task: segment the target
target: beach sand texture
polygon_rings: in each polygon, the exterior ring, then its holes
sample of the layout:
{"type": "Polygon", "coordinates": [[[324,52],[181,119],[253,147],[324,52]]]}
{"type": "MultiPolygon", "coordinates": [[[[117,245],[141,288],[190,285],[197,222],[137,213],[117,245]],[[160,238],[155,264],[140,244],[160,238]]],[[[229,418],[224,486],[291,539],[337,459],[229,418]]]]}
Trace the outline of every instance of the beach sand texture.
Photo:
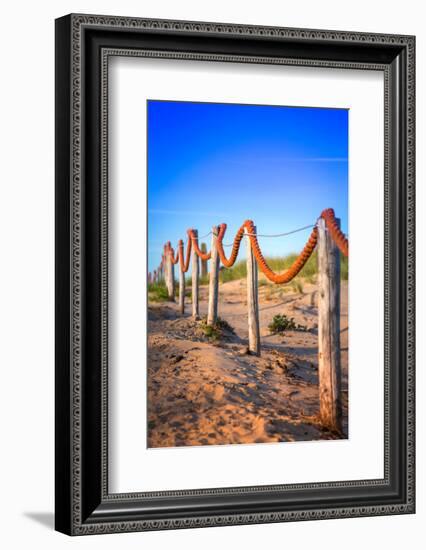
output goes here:
{"type": "MultiPolygon", "coordinates": [[[[189,298],[184,317],[179,314],[177,302],[149,303],[148,314],[148,447],[166,447],[322,440],[348,438],[348,286],[346,280],[341,283],[341,340],[343,435],[324,430],[319,421],[317,323],[317,285],[303,282],[303,293],[299,292],[294,285],[280,286],[263,283],[259,288],[261,358],[247,354],[247,308],[245,279],[219,284],[219,316],[230,324],[234,332],[225,330],[220,339],[214,343],[205,336],[198,321],[192,320],[189,298]],[[307,327],[308,331],[288,331],[275,335],[270,334],[268,326],[275,314],[284,314],[295,319],[296,323],[307,327]]],[[[200,312],[203,317],[207,313],[208,287],[200,286],[200,312]]]]}

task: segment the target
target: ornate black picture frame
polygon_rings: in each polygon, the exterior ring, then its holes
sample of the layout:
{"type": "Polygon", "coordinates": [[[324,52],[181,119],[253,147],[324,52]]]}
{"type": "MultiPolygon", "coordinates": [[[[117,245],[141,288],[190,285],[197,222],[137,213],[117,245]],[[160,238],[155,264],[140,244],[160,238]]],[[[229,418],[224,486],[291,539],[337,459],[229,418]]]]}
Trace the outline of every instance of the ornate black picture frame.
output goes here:
{"type": "Polygon", "coordinates": [[[348,517],[415,513],[414,491],[414,296],[415,38],[407,36],[145,19],[73,14],[56,20],[56,529],[67,534],[75,535],[348,517]],[[108,118],[107,76],[109,57],[113,55],[309,66],[383,71],[385,86],[384,202],[385,218],[385,291],[384,478],[371,480],[142,493],[112,494],[108,493],[107,444],[108,365],[107,342],[107,238],[108,216],[107,126],[108,118]]]}

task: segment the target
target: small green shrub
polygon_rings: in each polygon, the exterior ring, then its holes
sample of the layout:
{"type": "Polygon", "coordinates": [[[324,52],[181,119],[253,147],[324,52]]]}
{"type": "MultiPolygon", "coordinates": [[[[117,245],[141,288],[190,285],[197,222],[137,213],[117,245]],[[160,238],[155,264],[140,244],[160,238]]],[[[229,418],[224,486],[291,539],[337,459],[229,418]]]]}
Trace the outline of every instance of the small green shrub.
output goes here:
{"type": "Polygon", "coordinates": [[[234,333],[234,329],[228,322],[223,319],[222,320],[219,316],[215,324],[211,325],[207,325],[207,317],[205,317],[201,320],[200,327],[203,335],[210,339],[214,341],[220,340],[224,333],[225,332],[229,332],[234,333]]]}
{"type": "Polygon", "coordinates": [[[283,332],[287,330],[303,331],[307,331],[307,327],[303,325],[297,324],[294,322],[294,318],[289,318],[285,315],[278,314],[273,317],[272,322],[267,326],[272,334],[275,334],[283,332]]]}
{"type": "Polygon", "coordinates": [[[218,340],[220,337],[220,331],[213,325],[202,324],[202,331],[204,335],[205,336],[210,339],[214,340],[218,340]]]}

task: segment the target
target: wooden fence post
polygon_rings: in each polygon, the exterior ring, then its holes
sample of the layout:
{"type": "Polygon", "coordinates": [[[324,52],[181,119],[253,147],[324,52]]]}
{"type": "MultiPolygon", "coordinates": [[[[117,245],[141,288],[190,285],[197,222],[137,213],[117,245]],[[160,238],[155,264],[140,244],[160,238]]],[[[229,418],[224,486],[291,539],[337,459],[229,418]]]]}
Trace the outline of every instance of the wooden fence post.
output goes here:
{"type": "Polygon", "coordinates": [[[172,262],[172,253],[169,247],[166,254],[166,284],[168,296],[168,300],[174,301],[175,294],[174,291],[174,265],[172,262]]]}
{"type": "MultiPolygon", "coordinates": [[[[201,263],[201,276],[202,278],[206,277],[208,273],[208,269],[207,260],[203,260],[202,258],[201,263]]],[[[205,253],[207,252],[207,248],[206,243],[201,243],[201,250],[204,254],[205,253]]]]}
{"type": "MultiPolygon", "coordinates": [[[[191,250],[192,260],[192,287],[191,291],[192,295],[192,315],[195,319],[199,319],[199,259],[194,246],[192,246],[192,252],[191,250]]],[[[193,230],[192,233],[195,241],[198,237],[198,230],[193,230]]]]}
{"type": "Polygon", "coordinates": [[[164,271],[165,257],[163,253],[162,257],[162,261],[158,269],[157,274],[158,278],[158,282],[161,283],[163,279],[164,271]]]}
{"type": "Polygon", "coordinates": [[[212,229],[211,256],[209,287],[209,297],[208,306],[207,325],[213,325],[217,322],[218,304],[219,269],[220,260],[216,244],[217,243],[218,227],[214,226],[212,229]]]}
{"type": "MultiPolygon", "coordinates": [[[[253,252],[250,239],[247,235],[248,233],[247,228],[245,228],[247,252],[247,296],[248,318],[249,344],[249,352],[254,355],[260,355],[260,339],[259,318],[258,295],[258,274],[256,261],[253,252]]],[[[256,233],[256,228],[253,226],[253,232],[256,233]]]]}
{"type": "MultiPolygon", "coordinates": [[[[325,220],[320,218],[318,222],[318,337],[319,373],[320,420],[324,427],[337,432],[341,432],[341,371],[340,348],[340,254],[337,246],[326,228],[325,220]]],[[[336,220],[339,226],[340,228],[340,220],[336,220]]]]}
{"type": "MultiPolygon", "coordinates": [[[[183,270],[183,267],[179,261],[179,309],[182,316],[185,312],[185,274],[183,270]]],[[[181,253],[183,254],[183,244],[184,243],[180,242],[179,247],[182,247],[181,253]]]]}

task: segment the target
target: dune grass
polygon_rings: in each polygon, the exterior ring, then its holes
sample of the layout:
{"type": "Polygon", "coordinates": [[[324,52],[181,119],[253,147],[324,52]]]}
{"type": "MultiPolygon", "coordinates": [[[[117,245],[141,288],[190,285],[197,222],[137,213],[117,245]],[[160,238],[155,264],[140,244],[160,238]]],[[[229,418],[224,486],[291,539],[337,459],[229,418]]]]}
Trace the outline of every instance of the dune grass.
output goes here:
{"type": "Polygon", "coordinates": [[[155,302],[159,302],[168,301],[168,295],[166,287],[164,282],[159,282],[157,283],[152,283],[148,284],[148,297],[149,301],[155,302]]]}
{"type": "MultiPolygon", "coordinates": [[[[204,286],[209,284],[209,273],[208,273],[204,276],[200,276],[199,279],[199,284],[200,286],[204,286]]],[[[192,287],[192,278],[193,277],[189,276],[185,278],[185,285],[188,289],[188,287],[192,287]]]]}
{"type": "MultiPolygon", "coordinates": [[[[273,290],[278,290],[283,293],[287,292],[291,289],[302,295],[304,283],[308,283],[315,284],[317,272],[317,252],[315,251],[309,259],[299,274],[288,285],[273,285],[274,289],[268,289],[270,294],[269,299],[272,299],[273,290]]],[[[220,283],[246,278],[246,260],[240,260],[231,268],[222,268],[220,271],[220,283]]],[[[279,273],[289,268],[297,257],[297,254],[290,254],[284,257],[265,257],[267,263],[272,270],[279,273]]],[[[167,289],[164,282],[152,283],[148,285],[148,296],[150,301],[157,302],[168,301],[167,289]]],[[[348,258],[341,254],[341,280],[348,280],[348,258]]],[[[185,280],[186,288],[186,295],[190,297],[191,293],[192,280],[190,276],[185,280]]],[[[209,285],[209,273],[205,276],[200,278],[200,285],[209,285]]],[[[259,287],[272,286],[266,279],[262,278],[259,281],[259,287]]],[[[175,292],[178,297],[178,284],[176,280],[175,292]]],[[[268,292],[264,297],[268,300],[268,292]]]]}

